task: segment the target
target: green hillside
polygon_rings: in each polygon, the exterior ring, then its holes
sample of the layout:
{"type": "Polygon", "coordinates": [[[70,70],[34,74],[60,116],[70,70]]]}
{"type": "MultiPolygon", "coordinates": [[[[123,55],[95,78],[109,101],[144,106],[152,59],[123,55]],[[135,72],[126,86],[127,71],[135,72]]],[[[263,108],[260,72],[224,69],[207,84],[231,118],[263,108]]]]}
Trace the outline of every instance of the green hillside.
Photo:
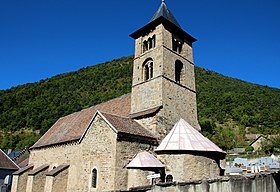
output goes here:
{"type": "MultiPolygon", "coordinates": [[[[130,92],[131,88],[132,67],[133,57],[129,56],[94,66],[83,68],[75,72],[62,74],[36,83],[22,85],[6,90],[0,91],[0,148],[23,148],[31,145],[60,117],[130,92]]],[[[196,67],[196,76],[199,118],[204,133],[213,139],[219,141],[222,134],[228,139],[236,140],[232,146],[228,146],[223,143],[217,143],[225,149],[243,144],[245,133],[280,133],[280,90],[263,86],[251,84],[243,81],[227,77],[211,71],[196,67]]]]}

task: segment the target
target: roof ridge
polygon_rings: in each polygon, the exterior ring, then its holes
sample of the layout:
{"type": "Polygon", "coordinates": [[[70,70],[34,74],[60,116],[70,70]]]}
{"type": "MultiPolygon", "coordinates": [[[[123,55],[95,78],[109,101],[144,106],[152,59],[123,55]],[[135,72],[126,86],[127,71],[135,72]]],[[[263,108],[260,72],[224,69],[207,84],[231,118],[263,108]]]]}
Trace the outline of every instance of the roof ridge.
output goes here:
{"type": "Polygon", "coordinates": [[[67,115],[61,117],[57,120],[62,119],[68,117],[69,117],[78,113],[89,110],[90,109],[94,108],[109,102],[113,101],[117,99],[119,99],[126,96],[130,95],[132,93],[127,93],[125,94],[120,96],[109,100],[103,102],[95,105],[93,105],[87,108],[83,109],[79,110],[81,111],[76,111],[67,115]]]}

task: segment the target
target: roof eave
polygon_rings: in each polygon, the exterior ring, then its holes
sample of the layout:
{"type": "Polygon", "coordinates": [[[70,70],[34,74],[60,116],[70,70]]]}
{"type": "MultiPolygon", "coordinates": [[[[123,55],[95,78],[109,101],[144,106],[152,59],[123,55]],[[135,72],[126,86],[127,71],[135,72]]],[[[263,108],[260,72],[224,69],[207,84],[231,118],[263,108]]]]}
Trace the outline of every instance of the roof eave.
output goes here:
{"type": "Polygon", "coordinates": [[[171,150],[161,149],[157,150],[156,148],[155,152],[158,154],[164,154],[169,153],[167,154],[174,153],[172,154],[177,154],[181,153],[179,154],[195,153],[215,153],[224,154],[225,156],[226,152],[222,151],[212,151],[208,150],[210,151],[204,150],[191,150],[175,149],[171,150]]]}
{"type": "Polygon", "coordinates": [[[191,43],[192,43],[198,40],[196,39],[182,29],[171,22],[162,16],[158,18],[157,19],[152,21],[143,27],[134,32],[135,33],[130,34],[130,38],[131,37],[135,39],[136,39],[142,35],[148,32],[150,31],[148,30],[155,28],[157,25],[162,24],[169,27],[172,31],[176,31],[178,34],[182,36],[186,39],[191,43]]]}

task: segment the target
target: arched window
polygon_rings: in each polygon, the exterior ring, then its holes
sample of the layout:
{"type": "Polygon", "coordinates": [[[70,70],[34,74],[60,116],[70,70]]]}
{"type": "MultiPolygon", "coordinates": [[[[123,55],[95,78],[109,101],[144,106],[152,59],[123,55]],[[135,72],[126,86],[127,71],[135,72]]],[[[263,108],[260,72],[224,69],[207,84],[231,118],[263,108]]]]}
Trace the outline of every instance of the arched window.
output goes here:
{"type": "Polygon", "coordinates": [[[156,45],[156,37],[154,34],[153,36],[148,38],[148,39],[143,41],[143,53],[155,47],[156,45]]]}
{"type": "Polygon", "coordinates": [[[92,171],[92,187],[95,188],[97,187],[97,169],[94,168],[92,171]]]}
{"type": "Polygon", "coordinates": [[[166,182],[173,182],[173,176],[169,174],[169,175],[166,176],[166,182]]]}
{"type": "Polygon", "coordinates": [[[152,78],[153,78],[154,74],[153,76],[154,67],[153,65],[153,61],[150,57],[150,59],[148,59],[144,62],[143,67],[143,80],[146,81],[152,78]]]}
{"type": "Polygon", "coordinates": [[[175,80],[177,83],[181,83],[182,74],[183,64],[181,61],[177,60],[175,63],[175,80]]]}

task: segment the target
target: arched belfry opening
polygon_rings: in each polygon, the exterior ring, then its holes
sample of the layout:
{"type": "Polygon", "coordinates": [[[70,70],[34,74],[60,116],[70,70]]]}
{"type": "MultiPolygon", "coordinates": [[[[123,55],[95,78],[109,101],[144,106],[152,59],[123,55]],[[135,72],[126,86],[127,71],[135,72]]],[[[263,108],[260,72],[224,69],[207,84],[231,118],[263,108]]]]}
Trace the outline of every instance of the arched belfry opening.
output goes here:
{"type": "Polygon", "coordinates": [[[182,83],[182,77],[183,63],[181,61],[177,60],[176,59],[175,66],[175,81],[178,83],[182,83]]]}
{"type": "Polygon", "coordinates": [[[156,38],[154,34],[153,36],[148,38],[148,39],[143,41],[143,49],[142,53],[144,53],[149,50],[153,48],[155,48],[156,44],[156,38]]]}
{"type": "Polygon", "coordinates": [[[146,81],[152,78],[153,78],[154,74],[153,75],[154,71],[154,67],[153,60],[151,58],[147,59],[143,64],[143,68],[142,66],[143,72],[143,80],[146,81]]]}

